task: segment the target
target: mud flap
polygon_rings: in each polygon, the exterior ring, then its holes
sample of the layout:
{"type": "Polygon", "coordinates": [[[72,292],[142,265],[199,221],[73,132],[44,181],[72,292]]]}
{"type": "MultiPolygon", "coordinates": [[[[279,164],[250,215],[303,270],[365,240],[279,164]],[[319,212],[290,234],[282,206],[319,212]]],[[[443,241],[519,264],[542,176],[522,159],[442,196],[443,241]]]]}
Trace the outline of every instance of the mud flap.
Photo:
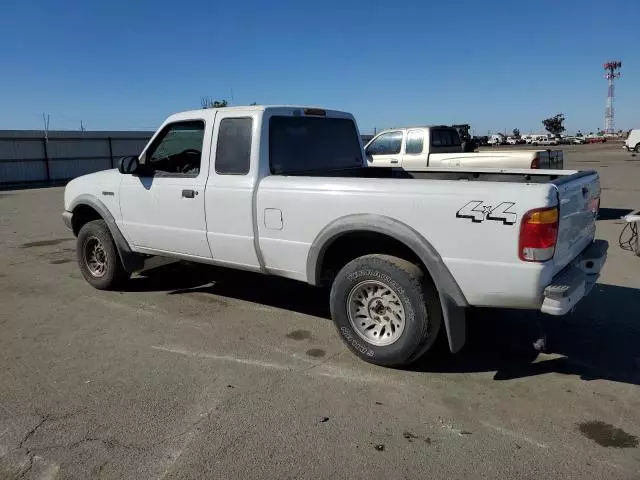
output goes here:
{"type": "Polygon", "coordinates": [[[453,353],[457,353],[464,346],[466,339],[466,308],[458,306],[447,294],[441,294],[441,302],[446,330],[450,351],[453,353]]]}

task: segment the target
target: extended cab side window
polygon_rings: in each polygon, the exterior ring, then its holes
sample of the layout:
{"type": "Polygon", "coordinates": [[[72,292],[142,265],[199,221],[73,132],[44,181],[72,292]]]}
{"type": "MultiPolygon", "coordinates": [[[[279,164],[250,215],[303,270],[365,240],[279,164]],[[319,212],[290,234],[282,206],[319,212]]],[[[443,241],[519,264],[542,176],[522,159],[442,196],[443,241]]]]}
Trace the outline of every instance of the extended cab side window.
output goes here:
{"type": "Polygon", "coordinates": [[[233,175],[245,175],[249,172],[250,166],[250,161],[252,137],[252,118],[224,118],[220,123],[216,150],[215,169],[218,174],[233,175]]]}
{"type": "Polygon", "coordinates": [[[200,171],[205,124],[202,120],[178,122],[167,125],[154,141],[147,151],[145,163],[153,169],[154,174],[168,174],[172,175],[197,176],[200,171]]]}
{"type": "Polygon", "coordinates": [[[410,130],[407,135],[406,148],[406,154],[419,154],[423,152],[424,136],[423,131],[419,130],[410,130]]]}
{"type": "Polygon", "coordinates": [[[393,132],[389,132],[379,135],[367,148],[367,155],[392,155],[400,153],[403,135],[402,131],[397,131],[393,132]]]}

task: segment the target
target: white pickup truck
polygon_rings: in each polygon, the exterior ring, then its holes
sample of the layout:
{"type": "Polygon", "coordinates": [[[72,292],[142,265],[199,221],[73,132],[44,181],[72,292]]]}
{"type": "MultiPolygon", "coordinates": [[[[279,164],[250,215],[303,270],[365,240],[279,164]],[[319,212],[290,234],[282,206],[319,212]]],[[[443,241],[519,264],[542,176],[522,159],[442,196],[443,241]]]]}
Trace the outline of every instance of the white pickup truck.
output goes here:
{"type": "Polygon", "coordinates": [[[369,142],[365,148],[369,165],[375,167],[386,167],[390,166],[401,167],[408,170],[416,170],[435,167],[476,168],[554,169],[563,169],[563,150],[541,150],[507,149],[478,152],[463,152],[458,131],[454,128],[443,126],[432,126],[395,129],[382,131],[369,142]]]}
{"type": "Polygon", "coordinates": [[[320,286],[330,286],[330,310],[340,336],[353,352],[370,363],[398,366],[413,362],[431,347],[439,333],[446,334],[452,351],[459,351],[465,340],[465,313],[468,306],[503,307],[538,310],[554,315],[566,314],[586,294],[598,276],[606,258],[607,242],[593,240],[601,186],[597,173],[553,170],[503,172],[455,169],[412,172],[401,169],[367,168],[355,120],[350,114],[317,108],[254,106],[199,110],[176,114],[167,119],[138,157],[124,158],[117,169],[90,174],[71,181],[65,188],[63,220],[77,237],[77,258],[83,277],[97,289],[115,289],[152,256],[162,256],[285,277],[320,286]]]}

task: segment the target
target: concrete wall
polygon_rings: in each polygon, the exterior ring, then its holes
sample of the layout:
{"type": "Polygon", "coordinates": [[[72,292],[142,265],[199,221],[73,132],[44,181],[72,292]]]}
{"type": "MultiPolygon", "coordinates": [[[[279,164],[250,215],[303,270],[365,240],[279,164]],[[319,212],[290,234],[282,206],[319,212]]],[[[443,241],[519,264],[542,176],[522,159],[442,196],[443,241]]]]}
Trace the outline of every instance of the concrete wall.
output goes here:
{"type": "Polygon", "coordinates": [[[115,167],[119,159],[124,156],[137,155],[147,143],[153,132],[140,132],[52,131],[45,137],[42,131],[0,131],[0,186],[5,188],[33,184],[59,184],[81,175],[115,167]]]}

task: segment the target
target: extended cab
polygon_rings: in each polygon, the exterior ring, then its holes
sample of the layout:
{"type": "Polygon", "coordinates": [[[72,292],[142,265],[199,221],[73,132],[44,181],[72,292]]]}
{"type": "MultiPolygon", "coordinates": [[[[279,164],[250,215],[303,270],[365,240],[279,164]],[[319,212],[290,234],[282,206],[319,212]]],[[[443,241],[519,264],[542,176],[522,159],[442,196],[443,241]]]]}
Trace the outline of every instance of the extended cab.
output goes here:
{"type": "MultiPolygon", "coordinates": [[[[458,131],[454,128],[443,126],[432,126],[395,129],[383,131],[374,137],[365,147],[369,165],[375,167],[390,166],[401,167],[408,170],[416,170],[435,167],[476,168],[559,169],[563,169],[563,152],[559,150],[498,150],[464,153],[458,131]]],[[[489,141],[490,144],[502,144],[505,137],[494,134],[489,141]]]]}
{"type": "Polygon", "coordinates": [[[504,307],[539,310],[554,315],[566,314],[586,294],[597,278],[606,257],[607,242],[593,241],[600,193],[599,178],[595,172],[438,169],[414,172],[401,169],[367,167],[354,117],[346,113],[315,108],[254,106],[196,110],[169,116],[139,156],[123,159],[118,168],[73,179],[65,188],[63,220],[77,237],[77,256],[81,274],[97,289],[116,289],[154,255],[287,277],[314,285],[329,285],[331,314],[342,339],[354,353],[369,362],[385,365],[403,365],[415,360],[431,347],[439,333],[446,334],[452,351],[460,350],[465,340],[465,313],[468,306],[504,307]]]}

